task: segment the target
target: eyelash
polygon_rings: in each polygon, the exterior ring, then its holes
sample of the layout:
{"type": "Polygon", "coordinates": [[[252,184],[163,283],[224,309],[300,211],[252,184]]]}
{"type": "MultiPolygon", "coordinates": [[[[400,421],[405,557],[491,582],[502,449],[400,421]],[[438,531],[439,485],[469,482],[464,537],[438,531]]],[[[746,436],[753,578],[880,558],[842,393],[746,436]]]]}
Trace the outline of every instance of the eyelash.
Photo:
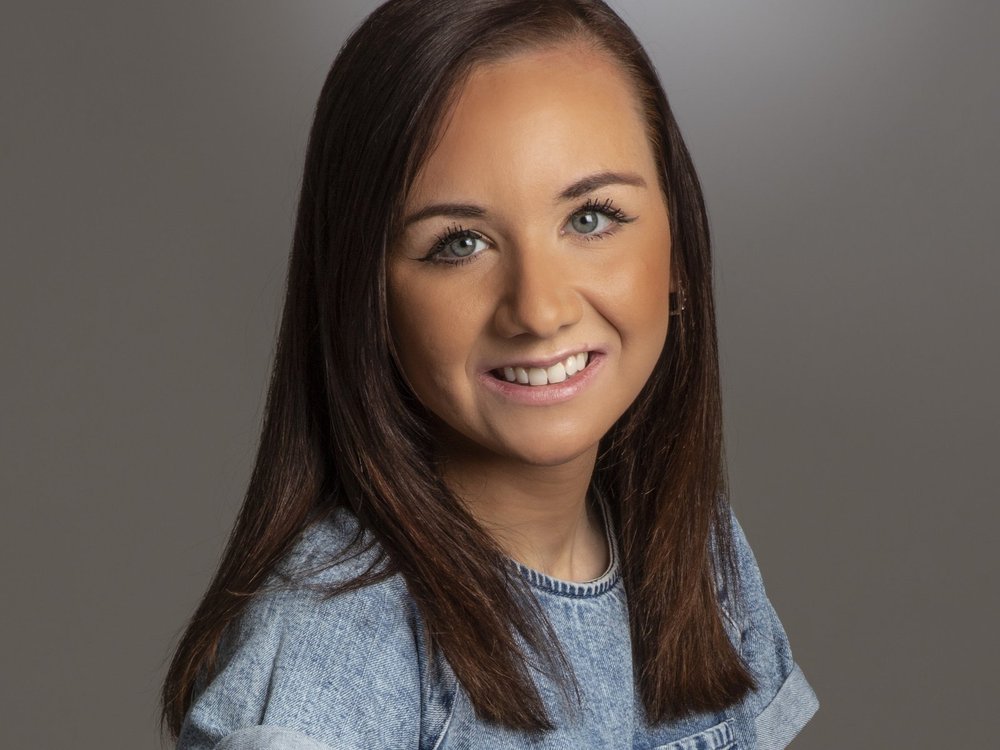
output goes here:
{"type": "MultiPolygon", "coordinates": [[[[458,266],[476,260],[478,254],[457,258],[453,260],[444,260],[438,257],[449,244],[458,239],[466,238],[475,239],[486,239],[478,232],[466,229],[458,225],[454,225],[438,236],[430,252],[420,260],[432,263],[453,266],[458,266]]],[[[580,213],[593,212],[602,213],[614,221],[614,227],[599,233],[579,235],[587,241],[604,238],[615,233],[619,226],[634,221],[635,217],[630,217],[614,205],[613,201],[609,198],[600,203],[595,199],[590,199],[571,214],[570,218],[580,213]]]]}

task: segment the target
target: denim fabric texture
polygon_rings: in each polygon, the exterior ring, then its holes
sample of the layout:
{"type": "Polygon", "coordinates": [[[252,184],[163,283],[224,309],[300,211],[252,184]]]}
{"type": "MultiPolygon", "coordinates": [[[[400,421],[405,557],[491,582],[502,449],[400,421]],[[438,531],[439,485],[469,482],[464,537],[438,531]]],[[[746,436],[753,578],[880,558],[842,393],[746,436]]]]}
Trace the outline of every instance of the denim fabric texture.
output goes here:
{"type": "Polygon", "coordinates": [[[229,735],[216,746],[217,750],[330,750],[330,746],[295,730],[267,725],[254,725],[236,731],[229,735]]]}
{"type": "MultiPolygon", "coordinates": [[[[582,711],[569,710],[556,686],[537,670],[533,675],[557,729],[537,739],[480,721],[446,661],[439,657],[432,664],[423,648],[423,623],[400,575],[326,601],[308,588],[267,593],[252,600],[236,627],[228,632],[220,651],[220,670],[208,684],[198,686],[198,697],[187,714],[176,746],[180,750],[521,750],[529,747],[538,750],[779,750],[787,746],[818,708],[818,700],[792,655],[784,629],[766,594],[758,566],[740,525],[732,515],[743,583],[744,607],[731,609],[719,591],[724,610],[743,614],[728,618],[729,634],[759,681],[759,689],[726,711],[693,716],[681,721],[648,725],[634,684],[626,596],[619,574],[619,552],[612,533],[607,535],[612,560],[602,577],[583,583],[558,580],[512,560],[547,614],[576,673],[582,693],[582,711]]],[[[348,509],[340,508],[333,520],[311,525],[284,563],[287,570],[313,566],[345,546],[358,524],[348,509]]],[[[363,572],[375,557],[374,549],[310,577],[307,583],[328,585],[363,572]]],[[[610,529],[606,507],[601,499],[606,531],[610,529]]]]}

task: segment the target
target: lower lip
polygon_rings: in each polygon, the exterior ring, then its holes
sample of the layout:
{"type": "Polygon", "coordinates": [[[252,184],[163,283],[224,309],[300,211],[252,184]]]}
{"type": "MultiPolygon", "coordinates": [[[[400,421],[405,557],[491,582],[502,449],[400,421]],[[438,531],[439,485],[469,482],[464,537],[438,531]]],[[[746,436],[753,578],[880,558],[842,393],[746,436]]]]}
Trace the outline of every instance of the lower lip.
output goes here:
{"type": "Polygon", "coordinates": [[[604,365],[606,355],[600,352],[590,352],[588,366],[563,382],[539,386],[524,385],[497,378],[488,372],[481,373],[481,379],[485,386],[505,399],[520,404],[541,406],[560,403],[572,399],[590,385],[604,365]]]}

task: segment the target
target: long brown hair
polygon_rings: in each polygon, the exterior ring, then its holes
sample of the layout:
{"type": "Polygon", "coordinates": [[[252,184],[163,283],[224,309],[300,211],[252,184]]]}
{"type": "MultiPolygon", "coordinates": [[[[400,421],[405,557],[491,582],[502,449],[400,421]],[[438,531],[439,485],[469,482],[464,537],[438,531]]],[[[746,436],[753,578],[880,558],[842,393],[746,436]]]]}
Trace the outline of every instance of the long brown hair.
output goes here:
{"type": "Polygon", "coordinates": [[[516,593],[503,553],[434,471],[428,415],[401,376],[387,322],[386,253],[395,238],[407,192],[432,146],[443,115],[474,66],[559,42],[590,45],[614,58],[627,73],[643,110],[668,204],[675,279],[684,293],[685,308],[671,327],[658,365],[636,400],[601,440],[592,483],[610,503],[627,596],[636,680],[649,721],[656,722],[731,706],[756,685],[725,630],[717,589],[720,581],[735,603],[739,586],[725,484],[718,363],[709,234],[700,184],[653,65],[629,27],[602,0],[390,0],[371,14],[342,47],[322,88],[309,137],[280,330],[255,467],[220,565],[175,651],[162,691],[162,718],[175,738],[200,683],[215,674],[218,642],[307,526],[346,505],[378,543],[382,562],[330,594],[402,574],[426,624],[430,648],[441,650],[482,719],[531,732],[553,728],[513,632],[545,659],[552,675],[566,662],[537,603],[516,593]]]}

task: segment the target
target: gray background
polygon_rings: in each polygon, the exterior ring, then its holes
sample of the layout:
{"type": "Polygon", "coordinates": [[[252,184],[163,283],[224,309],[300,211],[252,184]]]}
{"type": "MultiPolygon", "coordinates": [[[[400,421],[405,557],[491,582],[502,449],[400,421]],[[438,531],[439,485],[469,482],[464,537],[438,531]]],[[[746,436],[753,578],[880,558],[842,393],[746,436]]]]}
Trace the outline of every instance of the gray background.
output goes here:
{"type": "MultiPolygon", "coordinates": [[[[1000,3],[970,0],[698,2],[618,1],[615,5],[649,46],[703,180],[713,229],[732,495],[800,664],[821,699],[821,710],[792,746],[807,749],[987,747],[994,741],[996,573],[998,406],[996,204],[1000,3]]],[[[0,30],[0,328],[3,356],[0,390],[4,663],[0,746],[39,748],[156,748],[156,699],[171,649],[209,580],[246,487],[259,429],[307,131],[323,78],[345,36],[377,2],[116,2],[7,4],[0,30]]]]}

